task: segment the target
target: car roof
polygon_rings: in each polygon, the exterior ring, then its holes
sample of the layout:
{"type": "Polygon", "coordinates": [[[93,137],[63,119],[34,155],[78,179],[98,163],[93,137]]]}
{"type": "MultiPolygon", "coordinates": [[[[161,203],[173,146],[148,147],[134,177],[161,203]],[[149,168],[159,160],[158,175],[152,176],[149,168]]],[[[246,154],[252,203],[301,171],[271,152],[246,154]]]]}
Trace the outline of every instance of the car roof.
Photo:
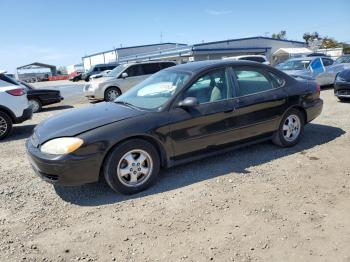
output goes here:
{"type": "Polygon", "coordinates": [[[165,69],[166,70],[170,70],[185,71],[193,73],[217,67],[235,65],[243,66],[248,65],[253,65],[259,67],[265,67],[267,66],[260,63],[250,61],[240,60],[235,61],[231,60],[206,60],[204,61],[192,62],[184,64],[182,64],[172,67],[165,69]]]}

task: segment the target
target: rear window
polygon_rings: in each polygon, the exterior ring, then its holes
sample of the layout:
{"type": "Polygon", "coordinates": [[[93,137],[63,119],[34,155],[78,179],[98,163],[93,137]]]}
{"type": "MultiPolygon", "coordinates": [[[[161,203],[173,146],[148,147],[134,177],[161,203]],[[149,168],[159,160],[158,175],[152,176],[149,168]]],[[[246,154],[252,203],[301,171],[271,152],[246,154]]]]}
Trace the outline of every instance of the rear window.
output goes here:
{"type": "Polygon", "coordinates": [[[11,85],[19,85],[19,83],[15,80],[8,77],[6,75],[0,74],[0,87],[3,87],[11,85]]]}

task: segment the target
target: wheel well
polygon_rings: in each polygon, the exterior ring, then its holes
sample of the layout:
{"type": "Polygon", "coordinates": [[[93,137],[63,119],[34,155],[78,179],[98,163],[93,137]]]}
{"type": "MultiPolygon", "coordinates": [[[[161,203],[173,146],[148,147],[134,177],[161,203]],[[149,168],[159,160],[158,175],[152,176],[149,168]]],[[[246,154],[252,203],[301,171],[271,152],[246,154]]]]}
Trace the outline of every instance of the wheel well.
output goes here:
{"type": "Polygon", "coordinates": [[[134,139],[141,139],[146,141],[150,143],[154,146],[157,151],[160,158],[161,164],[160,162],[161,167],[166,167],[167,164],[166,153],[164,149],[160,144],[158,141],[151,137],[142,135],[139,135],[135,136],[129,137],[120,141],[112,146],[107,152],[104,157],[100,170],[100,178],[103,177],[103,170],[104,164],[108,156],[113,149],[122,143],[129,140],[134,139]]]}
{"type": "Polygon", "coordinates": [[[306,111],[303,107],[299,106],[294,106],[296,107],[292,107],[292,109],[296,109],[302,113],[304,120],[304,124],[308,123],[307,122],[307,115],[306,111]]]}
{"type": "Polygon", "coordinates": [[[0,107],[0,112],[2,112],[8,115],[14,124],[15,121],[15,118],[12,112],[6,108],[2,107],[0,107]]]}

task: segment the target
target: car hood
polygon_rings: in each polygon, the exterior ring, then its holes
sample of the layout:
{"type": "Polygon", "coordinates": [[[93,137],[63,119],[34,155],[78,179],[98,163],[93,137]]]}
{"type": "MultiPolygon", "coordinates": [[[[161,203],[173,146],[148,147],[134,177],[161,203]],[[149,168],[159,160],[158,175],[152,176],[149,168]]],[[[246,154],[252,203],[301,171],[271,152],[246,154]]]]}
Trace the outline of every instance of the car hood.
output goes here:
{"type": "Polygon", "coordinates": [[[103,102],[98,104],[79,109],[71,110],[71,111],[54,116],[39,124],[34,130],[34,137],[36,141],[36,144],[41,144],[51,139],[61,137],[71,137],[96,128],[132,117],[144,114],[145,112],[123,105],[111,102],[107,103],[103,102]]]}

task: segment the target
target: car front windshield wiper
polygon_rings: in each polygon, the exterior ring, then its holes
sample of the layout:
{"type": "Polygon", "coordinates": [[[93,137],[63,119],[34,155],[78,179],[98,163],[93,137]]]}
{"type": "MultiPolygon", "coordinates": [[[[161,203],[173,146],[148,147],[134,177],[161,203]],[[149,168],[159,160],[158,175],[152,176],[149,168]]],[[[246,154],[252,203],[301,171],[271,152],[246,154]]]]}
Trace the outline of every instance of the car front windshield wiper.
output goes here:
{"type": "Polygon", "coordinates": [[[135,108],[139,108],[138,107],[126,101],[120,100],[115,100],[114,103],[120,104],[135,108]]]}

